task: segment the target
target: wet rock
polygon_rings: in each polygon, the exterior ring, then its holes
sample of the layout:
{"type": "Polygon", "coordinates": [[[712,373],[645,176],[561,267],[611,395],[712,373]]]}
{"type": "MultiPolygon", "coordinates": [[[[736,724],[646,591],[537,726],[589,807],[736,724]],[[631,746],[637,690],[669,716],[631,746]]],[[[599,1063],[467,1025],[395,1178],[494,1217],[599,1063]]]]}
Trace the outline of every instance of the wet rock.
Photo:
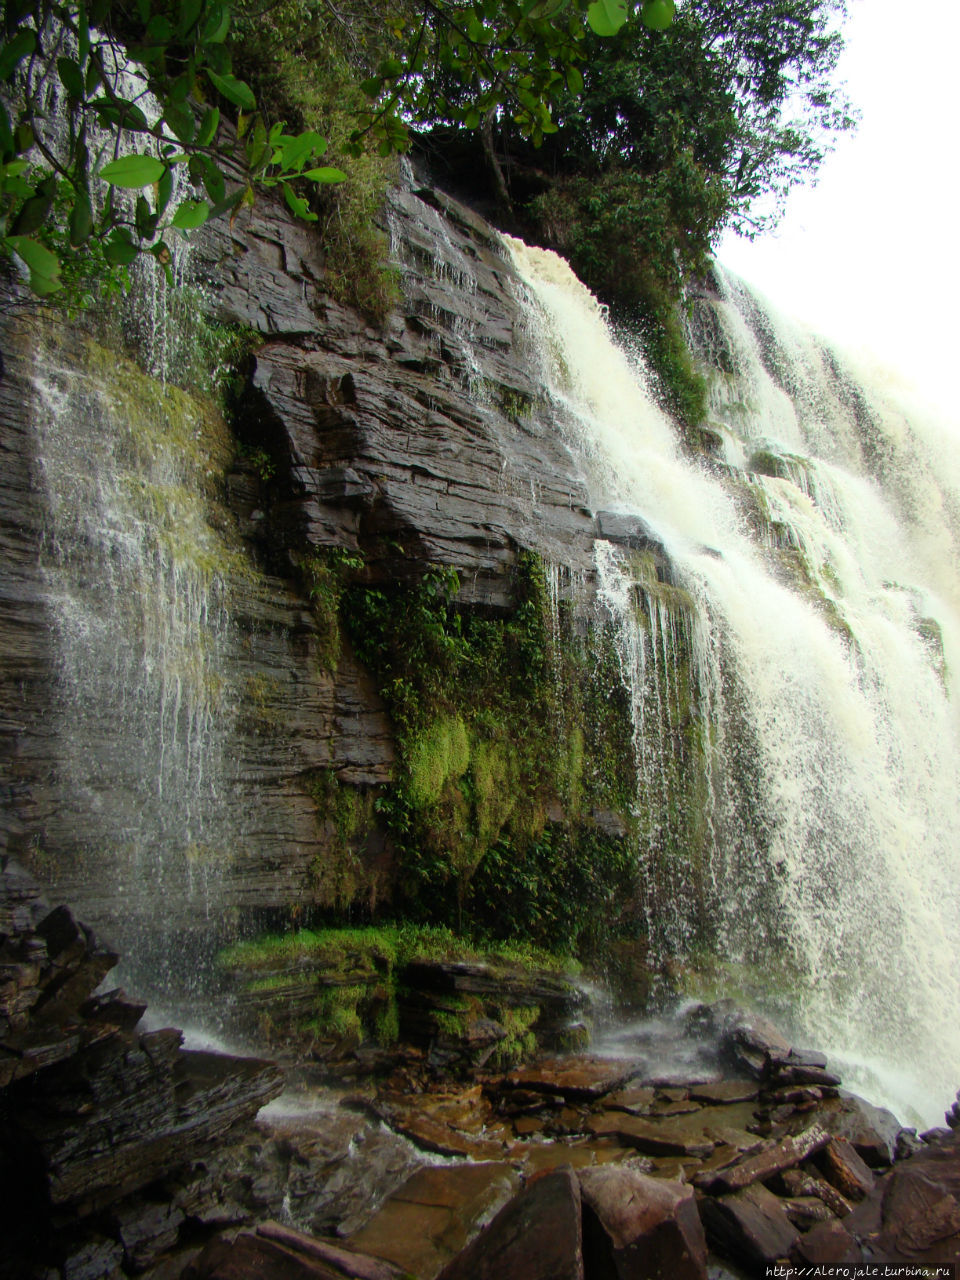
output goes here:
{"type": "Polygon", "coordinates": [[[714,1144],[701,1133],[695,1133],[667,1121],[658,1122],[618,1112],[605,1112],[588,1120],[587,1131],[597,1136],[614,1136],[621,1143],[649,1155],[673,1155],[699,1157],[708,1156],[713,1150],[714,1144]]]}
{"type": "Polygon", "coordinates": [[[608,511],[599,511],[596,516],[597,535],[602,539],[633,550],[650,551],[660,558],[663,563],[667,563],[667,558],[663,543],[649,524],[637,516],[631,514],[608,511]]]}
{"type": "Polygon", "coordinates": [[[669,1276],[673,1280],[705,1280],[707,1254],[705,1237],[691,1187],[650,1177],[634,1169],[614,1166],[582,1171],[579,1175],[583,1201],[584,1255],[587,1275],[622,1280],[650,1280],[669,1276]]]}
{"type": "Polygon", "coordinates": [[[242,1233],[233,1239],[219,1238],[207,1245],[183,1273],[183,1280],[250,1280],[253,1276],[258,1280],[343,1280],[344,1272],[324,1261],[293,1250],[275,1241],[247,1233],[242,1233]]]}
{"type": "Polygon", "coordinates": [[[950,1131],[950,1137],[927,1151],[916,1154],[892,1170],[884,1184],[880,1246],[889,1253],[908,1258],[935,1247],[939,1253],[929,1261],[960,1261],[960,1136],[950,1131]]]}
{"type": "Polygon", "coordinates": [[[857,1242],[839,1221],[835,1220],[816,1225],[796,1242],[793,1253],[795,1259],[812,1267],[833,1268],[854,1267],[864,1262],[863,1253],[857,1242]]]}
{"type": "Polygon", "coordinates": [[[559,1170],[538,1176],[502,1209],[488,1226],[454,1259],[441,1271],[440,1280],[584,1280],[584,1265],[581,1244],[581,1211],[579,1186],[570,1170],[559,1170]]]}
{"type": "Polygon", "coordinates": [[[508,1033],[495,1016],[499,1009],[538,1009],[538,1015],[531,1027],[541,1048],[551,1050],[563,1043],[568,1027],[580,1016],[588,1003],[585,994],[562,973],[511,966],[436,960],[418,960],[406,965],[399,977],[404,993],[399,1003],[401,1037],[417,1045],[450,1038],[449,998],[475,1000],[477,1011],[475,1017],[464,1019],[463,1031],[454,1038],[469,1052],[481,1051],[507,1038],[508,1033]]]}
{"type": "Polygon", "coordinates": [[[735,1261],[751,1266],[768,1265],[786,1256],[801,1236],[791,1221],[782,1202],[762,1185],[754,1184],[732,1194],[716,1198],[708,1197],[701,1202],[701,1214],[708,1239],[712,1247],[735,1261]]]}
{"type": "Polygon", "coordinates": [[[630,1114],[639,1115],[648,1114],[656,1097],[656,1091],[652,1086],[640,1085],[618,1090],[605,1096],[602,1100],[602,1105],[607,1109],[624,1111],[630,1114]]]}
{"type": "Polygon", "coordinates": [[[746,1071],[757,1079],[765,1079],[772,1065],[787,1059],[791,1047],[773,1025],[758,1015],[742,1014],[724,1029],[720,1042],[720,1051],[734,1066],[746,1071]]]}
{"type": "Polygon", "coordinates": [[[755,1081],[735,1080],[723,1080],[712,1083],[699,1084],[690,1086],[690,1097],[694,1100],[709,1105],[731,1104],[755,1099],[759,1092],[759,1086],[755,1081]]]}
{"type": "Polygon", "coordinates": [[[417,1276],[419,1280],[432,1280],[519,1188],[517,1171],[507,1163],[480,1163],[448,1167],[427,1167],[416,1172],[395,1192],[389,1196],[371,1220],[346,1240],[351,1249],[379,1257],[417,1276]]]}
{"type": "Polygon", "coordinates": [[[124,1261],[128,1269],[141,1272],[177,1243],[180,1225],[184,1222],[184,1214],[171,1203],[132,1197],[117,1206],[112,1214],[115,1235],[122,1246],[124,1261]]]}
{"type": "Polygon", "coordinates": [[[63,1276],[106,1278],[122,1265],[141,1271],[176,1244],[187,1213],[172,1186],[194,1160],[211,1156],[249,1124],[258,1110],[281,1090],[282,1075],[273,1063],[181,1050],[181,1032],[168,1029],[138,1035],[134,1029],[144,1009],[117,990],[98,996],[90,995],[117,957],[65,908],[57,908],[32,925],[33,914],[8,911],[14,931],[2,941],[6,958],[16,952],[13,978],[7,970],[7,1029],[0,1033],[0,1196],[8,1274],[30,1274],[43,1256],[62,1268],[63,1276]]]}
{"type": "Polygon", "coordinates": [[[923,1150],[926,1145],[919,1136],[915,1128],[905,1128],[900,1130],[897,1139],[895,1158],[898,1161],[906,1159],[910,1156],[923,1150]]]}
{"type": "Polygon", "coordinates": [[[717,1172],[708,1183],[709,1190],[717,1192],[733,1191],[750,1185],[798,1164],[825,1146],[831,1136],[817,1125],[813,1125],[799,1135],[787,1137],[770,1145],[758,1153],[729,1168],[717,1172]]]}
{"type": "Polygon", "coordinates": [[[852,1094],[844,1093],[824,1107],[820,1113],[819,1121],[833,1133],[849,1140],[860,1156],[871,1168],[882,1168],[890,1165],[896,1157],[896,1148],[901,1125],[890,1111],[873,1105],[852,1094]]]}
{"type": "Polygon", "coordinates": [[[459,1132],[451,1126],[416,1112],[415,1107],[404,1112],[397,1110],[391,1112],[388,1122],[393,1129],[423,1150],[444,1156],[467,1157],[477,1160],[501,1159],[503,1155],[503,1146],[501,1142],[481,1140],[459,1132]]]}
{"type": "Polygon", "coordinates": [[[636,1074],[635,1065],[621,1061],[583,1056],[565,1058],[545,1059],[529,1067],[521,1068],[503,1077],[500,1083],[506,1089],[530,1089],[545,1093],[561,1095],[569,1100],[595,1100],[622,1088],[636,1074]]]}
{"type": "Polygon", "coordinates": [[[821,1199],[815,1196],[806,1196],[786,1199],[782,1201],[783,1206],[789,1220],[801,1230],[807,1230],[818,1222],[835,1221],[835,1216],[821,1199]]]}
{"type": "Polygon", "coordinates": [[[843,1138],[832,1138],[818,1155],[817,1162],[826,1179],[848,1200],[860,1201],[874,1188],[875,1178],[850,1142],[843,1138]]]}
{"type": "Polygon", "coordinates": [[[770,1074],[770,1086],[779,1090],[787,1088],[806,1085],[812,1086],[838,1087],[841,1083],[840,1077],[817,1065],[800,1064],[794,1065],[788,1062],[777,1064],[770,1074]]]}
{"type": "Polygon", "coordinates": [[[781,1176],[783,1184],[791,1196],[816,1197],[837,1217],[843,1218],[851,1212],[852,1206],[840,1192],[817,1174],[812,1173],[808,1170],[791,1169],[783,1171],[781,1176]]]}
{"type": "Polygon", "coordinates": [[[257,1225],[256,1235],[328,1264],[341,1274],[353,1280],[394,1280],[399,1274],[396,1268],[381,1260],[365,1256],[328,1241],[318,1239],[275,1222],[268,1222],[257,1225]]]}

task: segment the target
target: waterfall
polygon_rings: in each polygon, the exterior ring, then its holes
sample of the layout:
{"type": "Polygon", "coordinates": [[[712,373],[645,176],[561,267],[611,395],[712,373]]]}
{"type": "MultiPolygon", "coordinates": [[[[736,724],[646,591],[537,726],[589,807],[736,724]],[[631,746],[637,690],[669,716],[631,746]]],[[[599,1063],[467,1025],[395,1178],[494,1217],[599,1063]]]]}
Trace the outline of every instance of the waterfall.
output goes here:
{"type": "Polygon", "coordinates": [[[537,336],[550,415],[584,462],[594,506],[639,514],[664,546],[689,609],[638,609],[629,556],[607,545],[597,547],[601,608],[616,621],[622,676],[631,695],[636,729],[639,813],[651,811],[642,794],[677,774],[699,769],[699,847],[665,869],[655,847],[663,832],[639,829],[638,857],[651,882],[651,936],[678,948],[692,969],[719,975],[733,993],[746,986],[802,1039],[830,1051],[849,1081],[896,1110],[933,1123],[952,1095],[960,1068],[960,1033],[955,1014],[960,994],[960,725],[952,678],[959,657],[958,488],[927,442],[928,427],[909,418],[881,388],[867,388],[828,347],[779,319],[740,283],[719,274],[719,297],[699,300],[691,326],[705,358],[712,357],[711,413],[721,456],[691,457],[674,425],[657,407],[643,364],[617,346],[602,309],[556,255],[509,242],[529,297],[527,325],[537,336]],[[697,750],[681,761],[669,707],[670,679],[657,674],[679,650],[678,626],[690,660],[688,701],[698,723],[697,750]]]}
{"type": "MultiPolygon", "coordinates": [[[[238,642],[230,615],[230,581],[250,572],[222,517],[218,520],[217,477],[232,454],[231,436],[214,404],[147,376],[134,363],[86,338],[65,344],[62,331],[40,331],[33,365],[31,414],[36,430],[37,479],[47,515],[41,551],[41,572],[55,650],[55,816],[45,834],[58,851],[56,877],[86,919],[109,919],[111,939],[122,941],[128,973],[136,970],[140,935],[150,913],[170,919],[185,902],[201,916],[212,906],[211,883],[234,854],[236,830],[231,792],[237,768],[228,749],[240,699],[226,659],[238,642]]],[[[140,987],[163,980],[153,974],[138,976],[140,987]]]]}

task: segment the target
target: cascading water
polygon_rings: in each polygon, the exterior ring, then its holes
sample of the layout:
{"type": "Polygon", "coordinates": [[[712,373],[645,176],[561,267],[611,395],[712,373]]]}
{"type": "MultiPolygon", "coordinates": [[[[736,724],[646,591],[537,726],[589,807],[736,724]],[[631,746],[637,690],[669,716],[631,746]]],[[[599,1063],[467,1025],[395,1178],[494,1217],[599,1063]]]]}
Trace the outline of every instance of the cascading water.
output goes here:
{"type": "Polygon", "coordinates": [[[920,434],[884,396],[866,391],[826,348],[772,316],[742,285],[720,276],[721,298],[701,302],[696,334],[714,364],[712,411],[725,459],[692,460],[650,394],[644,369],[617,347],[598,305],[557,256],[510,241],[511,253],[530,294],[529,327],[538,335],[550,413],[584,460],[595,504],[641,515],[665,547],[689,607],[639,610],[630,556],[600,543],[597,574],[603,610],[616,618],[621,671],[632,698],[637,739],[638,817],[651,808],[643,795],[672,772],[700,768],[698,849],[659,856],[656,831],[641,831],[639,855],[651,881],[651,936],[703,966],[707,951],[734,993],[744,986],[793,1023],[794,1034],[828,1049],[863,1091],[932,1123],[957,1086],[960,1040],[955,1014],[960,994],[960,785],[960,722],[949,679],[960,655],[960,581],[956,574],[957,491],[934,467],[920,434]],[[671,683],[653,674],[684,648],[691,670],[673,677],[678,718],[680,678],[697,728],[695,750],[678,763],[683,737],[662,704],[671,683]]]}
{"type": "Polygon", "coordinates": [[[56,818],[46,832],[58,854],[57,878],[88,919],[111,919],[108,936],[123,943],[126,968],[141,989],[163,987],[163,974],[136,974],[145,902],[163,903],[166,915],[185,902],[202,915],[210,905],[209,883],[234,847],[236,835],[228,790],[237,768],[227,749],[239,704],[225,658],[237,642],[229,612],[229,581],[248,571],[237,547],[216,526],[216,477],[233,450],[228,431],[213,405],[145,375],[132,363],[86,339],[65,352],[57,332],[40,336],[32,375],[39,484],[48,516],[40,562],[56,651],[56,818]]]}

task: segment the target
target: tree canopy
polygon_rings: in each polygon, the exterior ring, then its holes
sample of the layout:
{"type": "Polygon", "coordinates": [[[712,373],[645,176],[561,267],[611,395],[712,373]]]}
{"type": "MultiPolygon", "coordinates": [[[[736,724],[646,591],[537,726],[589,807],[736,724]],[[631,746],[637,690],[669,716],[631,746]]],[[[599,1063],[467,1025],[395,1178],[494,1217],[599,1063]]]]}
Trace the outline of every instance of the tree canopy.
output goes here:
{"type": "MultiPolygon", "coordinates": [[[[212,0],[7,0],[0,53],[0,246],[15,253],[29,269],[33,292],[45,296],[60,289],[62,260],[97,257],[107,266],[124,267],[141,252],[150,252],[162,267],[170,262],[169,231],[188,232],[253,200],[257,187],[278,187],[295,215],[315,220],[308,188],[344,181],[344,170],[322,162],[328,140],[314,129],[295,131],[259,110],[254,88],[234,73],[232,54],[237,13],[230,3],[212,0]],[[225,110],[235,116],[235,134],[223,128],[225,110]],[[138,193],[130,200],[118,196],[122,190],[138,193]]],[[[559,93],[580,87],[576,66],[588,34],[613,35],[627,19],[631,0],[478,0],[469,4],[437,0],[400,0],[361,8],[359,19],[377,33],[355,68],[364,97],[346,151],[359,155],[369,135],[385,154],[407,147],[409,123],[452,105],[436,100],[437,75],[455,78],[472,96],[459,98],[455,117],[469,127],[482,113],[508,103],[518,127],[537,143],[552,129],[551,111],[559,93]]],[[[660,28],[673,16],[673,0],[640,0],[641,21],[660,28]]],[[[240,18],[256,17],[255,5],[240,5],[240,18]]],[[[300,16],[309,21],[311,5],[304,4],[300,16]]]]}

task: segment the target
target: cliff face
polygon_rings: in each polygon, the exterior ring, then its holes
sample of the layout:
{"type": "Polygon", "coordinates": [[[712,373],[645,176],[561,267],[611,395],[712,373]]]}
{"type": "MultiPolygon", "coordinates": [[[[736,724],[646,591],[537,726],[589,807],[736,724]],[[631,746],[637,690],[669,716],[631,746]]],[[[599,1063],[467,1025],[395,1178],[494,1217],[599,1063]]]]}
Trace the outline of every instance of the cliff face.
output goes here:
{"type": "MultiPolygon", "coordinates": [[[[162,904],[167,923],[234,929],[235,914],[298,910],[314,900],[318,869],[338,841],[336,816],[317,797],[331,785],[368,797],[390,780],[397,766],[393,727],[373,681],[339,633],[333,656],[314,566],[329,572],[331,552],[361,567],[352,574],[366,586],[418,580],[429,565],[452,566],[460,576],[459,604],[493,619],[515,607],[514,567],[522,547],[587,578],[598,529],[577,464],[546,418],[530,411],[540,393],[518,304],[520,284],[496,234],[475,215],[436,191],[404,188],[391,192],[386,218],[403,281],[402,300],[381,330],[323,295],[323,259],[310,229],[263,201],[234,228],[217,224],[194,250],[193,264],[214,320],[244,327],[254,355],[234,413],[238,451],[203,396],[178,409],[200,424],[180,442],[167,388],[115,367],[82,336],[10,313],[4,320],[5,377],[0,385],[0,544],[4,559],[0,632],[0,840],[87,920],[126,946],[162,904]],[[196,551],[208,532],[187,534],[182,513],[171,517],[175,552],[149,544],[139,579],[114,578],[114,566],[147,523],[141,496],[131,518],[115,516],[123,492],[96,519],[62,528],[77,474],[124,470],[131,450],[149,454],[150,465],[170,448],[178,494],[188,480],[207,492],[202,522],[214,530],[215,550],[196,551]],[[47,454],[88,410],[90,434],[122,398],[139,402],[126,413],[137,424],[145,400],[157,399],[154,416],[102,456],[79,441],[62,481],[47,454]],[[119,638],[147,674],[122,675],[115,660],[86,672],[89,653],[100,648],[98,620],[120,601],[155,593],[157,600],[119,621],[119,638]],[[187,642],[167,633],[165,621],[196,593],[206,593],[187,642]],[[165,778],[175,748],[203,799],[181,798],[165,778]],[[152,813],[158,855],[146,866],[137,828],[152,813]],[[207,462],[185,481],[183,458],[205,433],[207,462]],[[114,523],[122,532],[95,555],[89,548],[114,523]],[[86,392],[69,382],[78,364],[86,392]]],[[[390,885],[391,841],[373,821],[355,851],[375,884],[390,885]]],[[[138,493],[162,482],[139,473],[127,485],[138,493]]]]}

